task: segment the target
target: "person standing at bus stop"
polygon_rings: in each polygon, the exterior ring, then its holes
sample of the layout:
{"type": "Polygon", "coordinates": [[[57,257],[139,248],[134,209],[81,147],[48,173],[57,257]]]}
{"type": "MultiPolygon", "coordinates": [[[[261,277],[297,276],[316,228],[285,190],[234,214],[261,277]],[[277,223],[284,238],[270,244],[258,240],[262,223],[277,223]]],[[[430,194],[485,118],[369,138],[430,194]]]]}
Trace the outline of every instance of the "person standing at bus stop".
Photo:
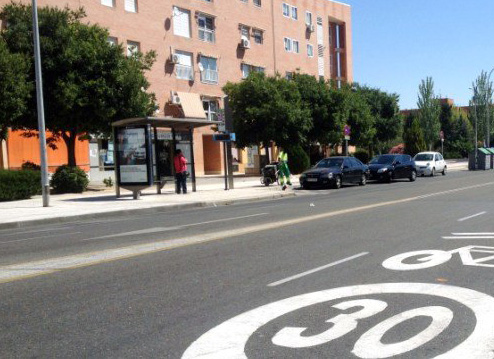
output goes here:
{"type": "Polygon", "coordinates": [[[279,182],[282,187],[282,191],[286,189],[288,185],[292,185],[290,177],[290,173],[288,165],[288,155],[281,147],[280,150],[278,158],[279,163],[278,164],[278,174],[279,182]],[[285,183],[285,177],[286,179],[287,184],[286,186],[285,183]]]}
{"type": "Polygon", "coordinates": [[[186,183],[187,177],[187,160],[180,149],[175,150],[174,163],[175,170],[176,186],[176,194],[180,194],[182,189],[183,194],[187,194],[187,187],[186,183]]]}

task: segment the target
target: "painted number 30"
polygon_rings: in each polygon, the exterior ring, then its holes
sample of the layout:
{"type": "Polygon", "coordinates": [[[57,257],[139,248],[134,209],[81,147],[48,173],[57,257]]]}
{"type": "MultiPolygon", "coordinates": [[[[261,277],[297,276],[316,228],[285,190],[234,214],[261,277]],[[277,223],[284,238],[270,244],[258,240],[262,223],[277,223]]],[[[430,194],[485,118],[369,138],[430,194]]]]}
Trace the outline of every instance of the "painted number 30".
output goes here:
{"type": "MultiPolygon", "coordinates": [[[[453,312],[445,307],[435,306],[428,306],[407,311],[394,316],[380,323],[361,336],[356,343],[352,352],[357,356],[363,358],[386,358],[413,350],[423,345],[438,335],[449,326],[453,318],[453,312]],[[383,344],[381,340],[385,333],[400,323],[418,316],[432,317],[432,321],[428,327],[413,337],[401,342],[390,344],[383,344]]],[[[271,341],[276,345],[291,348],[305,348],[328,343],[345,335],[354,330],[358,324],[358,320],[373,316],[383,311],[388,306],[385,301],[370,299],[344,301],[332,307],[343,311],[354,308],[362,308],[350,314],[341,314],[325,321],[334,324],[330,329],[320,334],[312,336],[301,336],[309,328],[291,327],[284,328],[275,335],[271,341]]]]}

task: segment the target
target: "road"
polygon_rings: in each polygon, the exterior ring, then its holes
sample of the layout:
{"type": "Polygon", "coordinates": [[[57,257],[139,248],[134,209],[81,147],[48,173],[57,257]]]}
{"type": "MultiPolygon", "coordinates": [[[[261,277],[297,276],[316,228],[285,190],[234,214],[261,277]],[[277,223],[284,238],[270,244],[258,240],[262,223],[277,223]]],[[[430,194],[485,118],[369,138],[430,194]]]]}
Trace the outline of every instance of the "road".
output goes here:
{"type": "Polygon", "coordinates": [[[168,213],[87,221],[0,231],[0,357],[5,358],[342,358],[491,358],[494,347],[494,230],[492,223],[494,183],[492,172],[462,172],[431,178],[418,178],[416,182],[401,181],[388,184],[369,184],[365,187],[349,186],[336,190],[297,191],[297,197],[271,201],[168,213]]]}

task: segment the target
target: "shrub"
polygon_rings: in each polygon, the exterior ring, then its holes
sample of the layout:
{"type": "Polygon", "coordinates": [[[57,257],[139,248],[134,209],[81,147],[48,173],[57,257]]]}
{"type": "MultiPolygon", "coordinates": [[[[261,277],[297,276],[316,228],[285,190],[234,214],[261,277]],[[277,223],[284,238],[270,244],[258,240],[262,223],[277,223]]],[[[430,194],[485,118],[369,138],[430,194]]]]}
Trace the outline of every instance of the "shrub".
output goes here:
{"type": "Polygon", "coordinates": [[[361,161],[362,163],[367,164],[369,161],[369,155],[367,151],[360,149],[354,152],[353,156],[361,161]]]}
{"type": "Polygon", "coordinates": [[[89,183],[88,176],[83,170],[76,166],[75,167],[71,167],[67,165],[64,165],[57,168],[51,179],[50,184],[53,188],[56,193],[81,193],[86,190],[89,183]]]}
{"type": "Polygon", "coordinates": [[[27,161],[23,163],[21,167],[22,170],[41,171],[41,167],[38,165],[30,161],[27,161]]]}
{"type": "Polygon", "coordinates": [[[289,168],[291,173],[297,174],[301,173],[310,167],[310,160],[308,155],[300,145],[295,145],[295,146],[287,150],[288,157],[289,161],[288,162],[289,168]]]}
{"type": "Polygon", "coordinates": [[[15,200],[28,199],[32,196],[41,193],[41,175],[40,171],[22,170],[24,171],[0,170],[0,201],[11,201],[15,200]]]}

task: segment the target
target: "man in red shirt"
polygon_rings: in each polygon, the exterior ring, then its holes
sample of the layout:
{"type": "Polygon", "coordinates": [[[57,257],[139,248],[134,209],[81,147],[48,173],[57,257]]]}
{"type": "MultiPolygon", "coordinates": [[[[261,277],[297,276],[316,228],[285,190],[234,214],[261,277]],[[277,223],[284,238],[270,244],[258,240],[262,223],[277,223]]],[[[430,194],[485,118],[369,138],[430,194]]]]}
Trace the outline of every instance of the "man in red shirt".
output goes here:
{"type": "Polygon", "coordinates": [[[187,175],[187,160],[180,149],[177,149],[175,152],[174,162],[176,182],[176,193],[179,194],[182,188],[183,194],[187,194],[187,187],[186,183],[187,175]]]}

